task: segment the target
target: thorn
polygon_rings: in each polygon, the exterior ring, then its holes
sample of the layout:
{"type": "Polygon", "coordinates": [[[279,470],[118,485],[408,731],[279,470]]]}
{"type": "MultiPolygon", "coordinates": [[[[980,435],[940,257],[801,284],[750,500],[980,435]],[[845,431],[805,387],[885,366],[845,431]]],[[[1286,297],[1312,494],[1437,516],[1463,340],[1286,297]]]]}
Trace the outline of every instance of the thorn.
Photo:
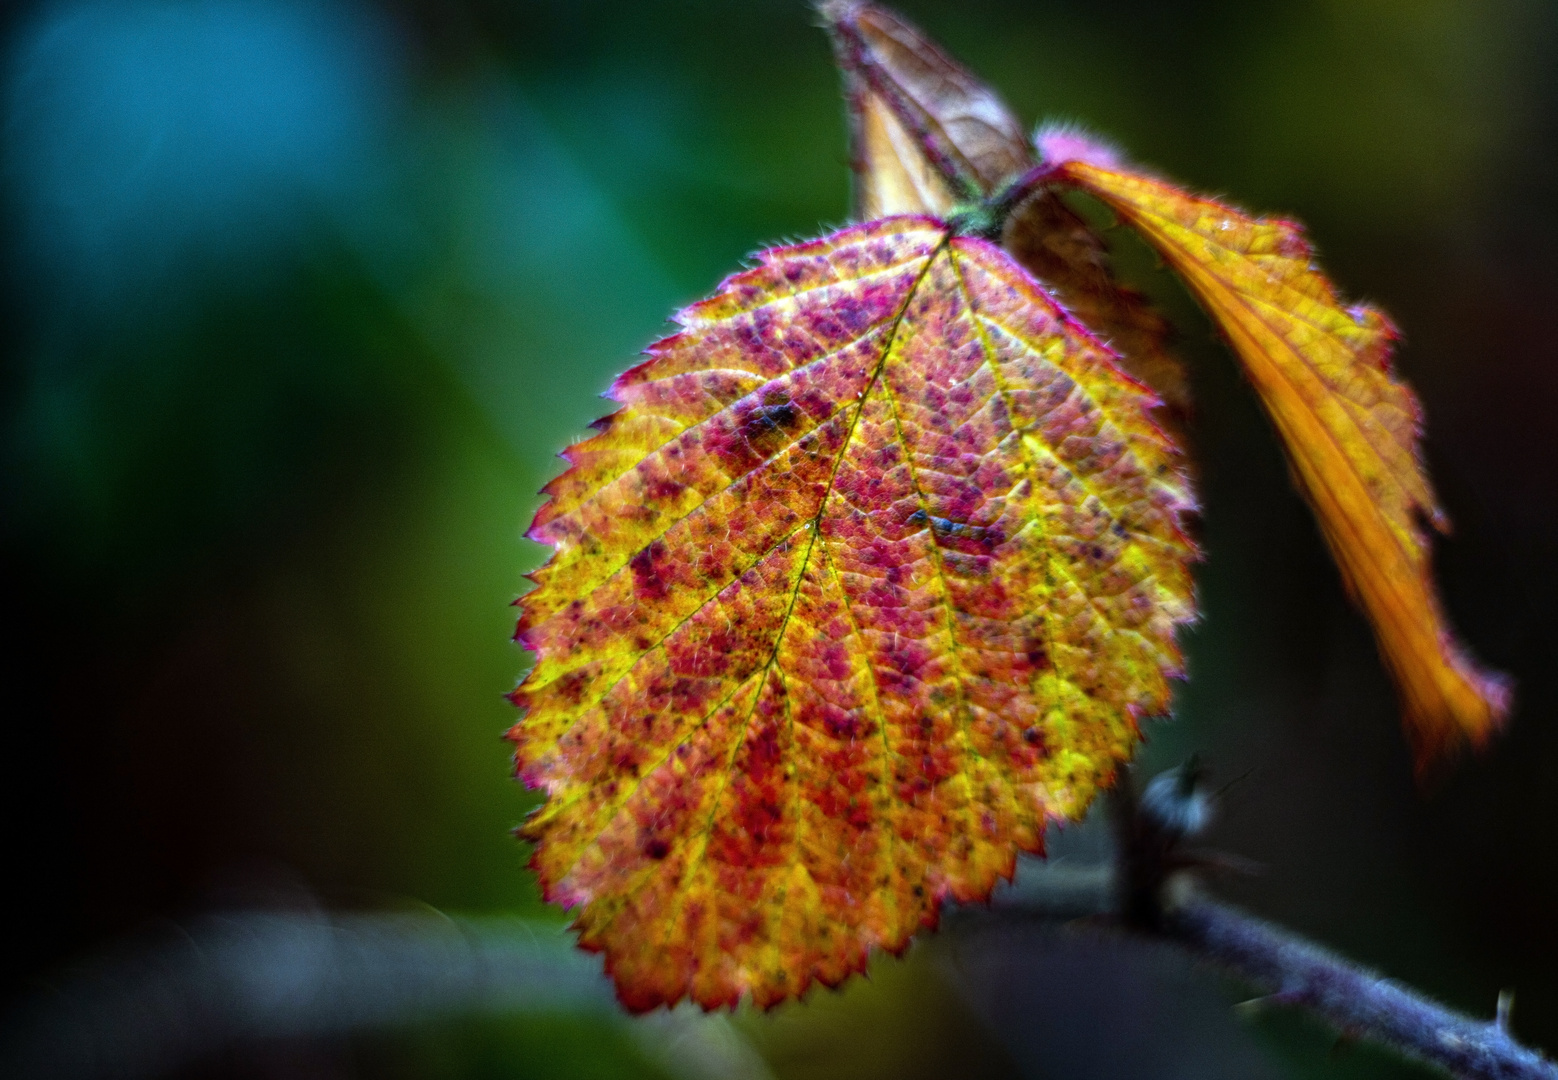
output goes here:
{"type": "Polygon", "coordinates": [[[1494,1027],[1506,1036],[1511,1036],[1511,1019],[1515,995],[1513,989],[1502,989],[1498,995],[1494,1023],[1494,1027]]]}
{"type": "Polygon", "coordinates": [[[1269,1006],[1276,1004],[1275,995],[1264,995],[1236,1003],[1233,1007],[1233,1011],[1243,1020],[1254,1020],[1261,1016],[1269,1006]]]}
{"type": "Polygon", "coordinates": [[[1229,792],[1250,778],[1255,773],[1252,767],[1234,777],[1211,792],[1210,797],[1214,803],[1221,802],[1229,792]]]}
{"type": "Polygon", "coordinates": [[[1242,1018],[1248,1020],[1254,1020],[1270,1009],[1298,1006],[1302,1005],[1301,996],[1290,990],[1280,990],[1236,1003],[1233,1007],[1234,1012],[1242,1018]]]}
{"type": "Polygon", "coordinates": [[[1264,864],[1235,854],[1214,849],[1192,848],[1178,851],[1165,858],[1166,868],[1172,871],[1183,870],[1198,870],[1244,877],[1257,877],[1263,875],[1266,869],[1264,864]]]}

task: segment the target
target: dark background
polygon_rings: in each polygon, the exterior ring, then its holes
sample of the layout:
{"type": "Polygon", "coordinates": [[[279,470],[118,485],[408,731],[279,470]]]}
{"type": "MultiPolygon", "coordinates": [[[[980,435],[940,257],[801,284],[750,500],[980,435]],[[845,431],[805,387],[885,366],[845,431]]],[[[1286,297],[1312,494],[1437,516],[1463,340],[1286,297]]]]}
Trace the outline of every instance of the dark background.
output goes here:
{"type": "MultiPolygon", "coordinates": [[[[0,821],[8,865],[7,993],[47,983],[51,971],[151,922],[249,902],[542,914],[511,829],[532,802],[507,776],[505,693],[523,669],[508,605],[543,552],[520,538],[559,449],[606,407],[595,396],[680,305],[701,296],[755,248],[834,226],[848,215],[845,129],[826,39],[799,1],[415,0],[369,4],[292,0],[73,0],[4,9],[0,533],[7,599],[0,821]]],[[[1519,707],[1506,734],[1428,785],[1418,786],[1368,630],[1350,608],[1252,397],[1196,309],[1135,242],[1117,235],[1122,266],[1176,317],[1196,381],[1206,560],[1177,719],[1150,728],[1148,773],[1198,751],[1229,788],[1211,841],[1266,867],[1224,892],[1466,1009],[1489,1016],[1498,990],[1515,988],[1517,1033],[1558,1051],[1558,726],[1553,725],[1558,441],[1558,9],[1547,0],[962,1],[901,6],[1004,92],[1021,116],[1082,121],[1184,182],[1305,221],[1342,289],[1386,306],[1406,331],[1399,364],[1428,407],[1431,469],[1457,530],[1436,552],[1446,604],[1477,655],[1518,678],[1519,707]]],[[[1165,954],[992,928],[937,939],[836,993],[739,1021],[780,1077],[1418,1075],[1282,1013],[1235,1020],[1237,991],[1165,954]]],[[[564,1018],[435,1026],[347,1041],[310,1056],[310,1076],[658,1076],[619,1022],[564,1018]]],[[[296,1075],[293,1064],[212,1063],[209,1075],[296,1075]]]]}

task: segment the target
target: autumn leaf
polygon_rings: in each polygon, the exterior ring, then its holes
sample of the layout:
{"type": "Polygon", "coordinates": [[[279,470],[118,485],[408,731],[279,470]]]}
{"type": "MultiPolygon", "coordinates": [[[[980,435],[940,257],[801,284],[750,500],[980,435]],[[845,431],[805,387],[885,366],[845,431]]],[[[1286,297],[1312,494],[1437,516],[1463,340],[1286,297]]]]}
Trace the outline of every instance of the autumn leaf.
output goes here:
{"type": "Polygon", "coordinates": [[[924,216],[898,216],[769,253],[678,317],[681,327],[611,388],[622,408],[573,448],[529,535],[556,550],[523,600],[518,638],[538,659],[512,698],[525,712],[511,732],[519,776],[548,795],[524,829],[546,897],[579,909],[580,944],[603,952],[624,1004],[637,1011],[688,997],[709,1008],[749,997],[763,1007],[862,969],[873,946],[897,951],[950,900],[980,899],[1013,870],[1017,851],[1040,851],[1047,821],[1076,818],[1132,751],[1141,717],[1164,712],[1180,661],[1173,630],[1192,616],[1191,547],[1179,525],[1192,504],[1176,449],[1145,414],[1155,401],[1001,249],[924,216]]]}
{"type": "MultiPolygon", "coordinates": [[[[1285,442],[1298,486],[1314,508],[1346,583],[1375,627],[1382,655],[1401,693],[1405,721],[1422,767],[1467,739],[1479,745],[1507,713],[1510,693],[1504,678],[1478,669],[1447,629],[1429,569],[1429,546],[1418,517],[1447,529],[1420,462],[1421,411],[1413,394],[1391,374],[1389,355],[1394,332],[1383,315],[1368,307],[1343,308],[1327,281],[1309,266],[1309,250],[1295,225],[1253,219],[1210,200],[1197,200],[1166,184],[1129,172],[1087,136],[1062,128],[1042,130],[1037,138],[1043,161],[1059,168],[1049,179],[1065,179],[1097,196],[1149,239],[1184,278],[1233,344],[1285,442]]],[[[1002,100],[899,16],[873,4],[838,0],[822,6],[848,86],[860,213],[925,209],[944,214],[960,200],[988,199],[1033,170],[1034,160],[1002,100]]],[[[1191,402],[1184,368],[1169,350],[1170,325],[1135,293],[1114,281],[1101,238],[1066,204],[1053,184],[1036,184],[1005,221],[1001,243],[1071,314],[1117,351],[1130,374],[1151,386],[1163,402],[1154,418],[1181,441],[1191,402]]]]}
{"type": "Polygon", "coordinates": [[[1314,265],[1312,251],[1297,225],[1281,220],[1253,218],[1221,202],[1192,195],[1162,180],[1128,169],[1079,141],[1050,154],[1059,178],[1095,196],[1143,235],[1181,277],[1231,344],[1282,440],[1296,484],[1311,506],[1348,589],[1373,625],[1379,649],[1400,693],[1405,723],[1422,768],[1465,741],[1480,745],[1507,714],[1511,694],[1505,678],[1477,667],[1449,630],[1430,574],[1430,544],[1422,519],[1444,532],[1450,525],[1430,486],[1421,455],[1422,409],[1412,390],[1395,376],[1390,359],[1397,332],[1385,315],[1369,305],[1346,305],[1314,265]]]}
{"type": "MultiPolygon", "coordinates": [[[[844,78],[852,138],[856,217],[864,221],[899,213],[949,214],[960,202],[992,195],[1036,164],[1022,126],[997,93],[953,60],[917,28],[889,9],[849,0],[821,4],[844,78]]],[[[1068,311],[1116,351],[1129,373],[1151,386],[1163,402],[1156,416],[1179,436],[1190,411],[1189,381],[1169,346],[1173,329],[1139,294],[1114,280],[1103,241],[1053,190],[1036,189],[1007,220],[1002,244],[1068,311]]]]}

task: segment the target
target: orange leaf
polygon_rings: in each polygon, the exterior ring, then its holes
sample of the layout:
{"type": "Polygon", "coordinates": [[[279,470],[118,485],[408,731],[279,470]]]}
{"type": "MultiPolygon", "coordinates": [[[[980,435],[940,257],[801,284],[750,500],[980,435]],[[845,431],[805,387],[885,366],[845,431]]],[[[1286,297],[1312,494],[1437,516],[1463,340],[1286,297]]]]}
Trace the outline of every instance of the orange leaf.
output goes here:
{"type": "MultiPolygon", "coordinates": [[[[959,201],[989,195],[1036,164],[1021,125],[997,94],[942,51],[924,33],[890,10],[856,0],[835,0],[822,6],[845,78],[852,137],[856,216],[864,221],[900,213],[948,214],[959,201]]],[[[1124,368],[1154,389],[1163,402],[1160,419],[1177,433],[1190,408],[1189,382],[1178,359],[1169,352],[1170,326],[1139,294],[1114,282],[1103,241],[1052,191],[1038,191],[1010,217],[1002,244],[1074,316],[1121,355],[1124,368]]]]}
{"type": "Polygon", "coordinates": [[[573,467],[551,484],[530,536],[557,549],[524,599],[518,639],[539,658],[512,698],[526,713],[511,731],[519,776],[549,796],[523,829],[547,898],[577,906],[581,945],[604,952],[624,1004],[639,1010],[689,997],[710,1008],[749,996],[764,1007],[862,969],[873,946],[899,951],[948,899],[979,900],[1013,870],[1017,851],[1040,851],[1047,820],[1078,817],[1133,749],[1139,717],[1164,712],[1180,661],[1173,630],[1192,616],[1191,547],[1179,525],[1191,502],[1176,450],[1145,414],[1154,401],[1000,249],[927,217],[896,217],[769,253],[678,318],[682,326],[612,387],[622,408],[566,455],[573,467]]]}
{"type": "Polygon", "coordinates": [[[1344,307],[1327,279],[1314,268],[1311,250],[1295,223],[1250,217],[1220,202],[1191,195],[1161,180],[1119,168],[1111,161],[1074,159],[1056,163],[1059,177],[1092,194],[1143,235],[1179,274],[1232,345],[1282,439],[1297,485],[1312,507],[1344,581],[1373,625],[1382,656],[1400,692],[1405,723],[1422,767],[1465,740],[1480,745],[1508,712],[1510,694],[1506,680],[1473,664],[1448,629],[1431,578],[1428,538],[1418,517],[1447,532],[1449,522],[1435,499],[1420,456],[1421,408],[1410,388],[1395,378],[1390,359],[1396,331],[1383,313],[1366,305],[1344,307]]]}

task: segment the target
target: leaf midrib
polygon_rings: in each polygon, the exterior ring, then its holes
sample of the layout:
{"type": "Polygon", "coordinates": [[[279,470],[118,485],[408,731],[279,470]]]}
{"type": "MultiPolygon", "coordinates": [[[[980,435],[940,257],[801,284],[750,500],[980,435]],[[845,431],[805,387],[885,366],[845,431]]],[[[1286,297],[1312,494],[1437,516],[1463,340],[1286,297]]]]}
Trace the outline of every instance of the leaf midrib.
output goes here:
{"type": "MultiPolygon", "coordinates": [[[[751,719],[762,697],[763,688],[773,671],[819,533],[821,520],[834,493],[837,475],[863,415],[865,402],[881,377],[906,312],[934,261],[947,246],[951,233],[944,233],[906,293],[885,337],[882,353],[866,386],[854,403],[856,416],[842,441],[816,515],[805,524],[811,535],[786,611],[767,661],[750,675],[741,679],[731,697],[755,675],[759,680],[752,704],[733,741],[719,790],[712,801],[708,820],[698,836],[700,848],[688,863],[683,880],[692,875],[705,857],[720,803],[728,787],[736,756],[744,743],[751,719]]],[[[620,799],[600,830],[580,846],[579,854],[559,880],[570,875],[586,851],[597,843],[604,831],[638,791],[645,779],[708,723],[714,712],[709,712],[687,730],[653,767],[641,771],[628,793],[620,799]]],[[[642,877],[625,896],[623,904],[594,931],[602,934],[652,878],[654,867],[645,868],[642,877]]],[[[688,889],[678,890],[676,915],[679,915],[688,889]]],[[[781,690],[789,697],[780,671],[781,690]]],[[[677,925],[674,915],[666,925],[677,925]]],[[[793,728],[790,735],[793,746],[793,728]]]]}

